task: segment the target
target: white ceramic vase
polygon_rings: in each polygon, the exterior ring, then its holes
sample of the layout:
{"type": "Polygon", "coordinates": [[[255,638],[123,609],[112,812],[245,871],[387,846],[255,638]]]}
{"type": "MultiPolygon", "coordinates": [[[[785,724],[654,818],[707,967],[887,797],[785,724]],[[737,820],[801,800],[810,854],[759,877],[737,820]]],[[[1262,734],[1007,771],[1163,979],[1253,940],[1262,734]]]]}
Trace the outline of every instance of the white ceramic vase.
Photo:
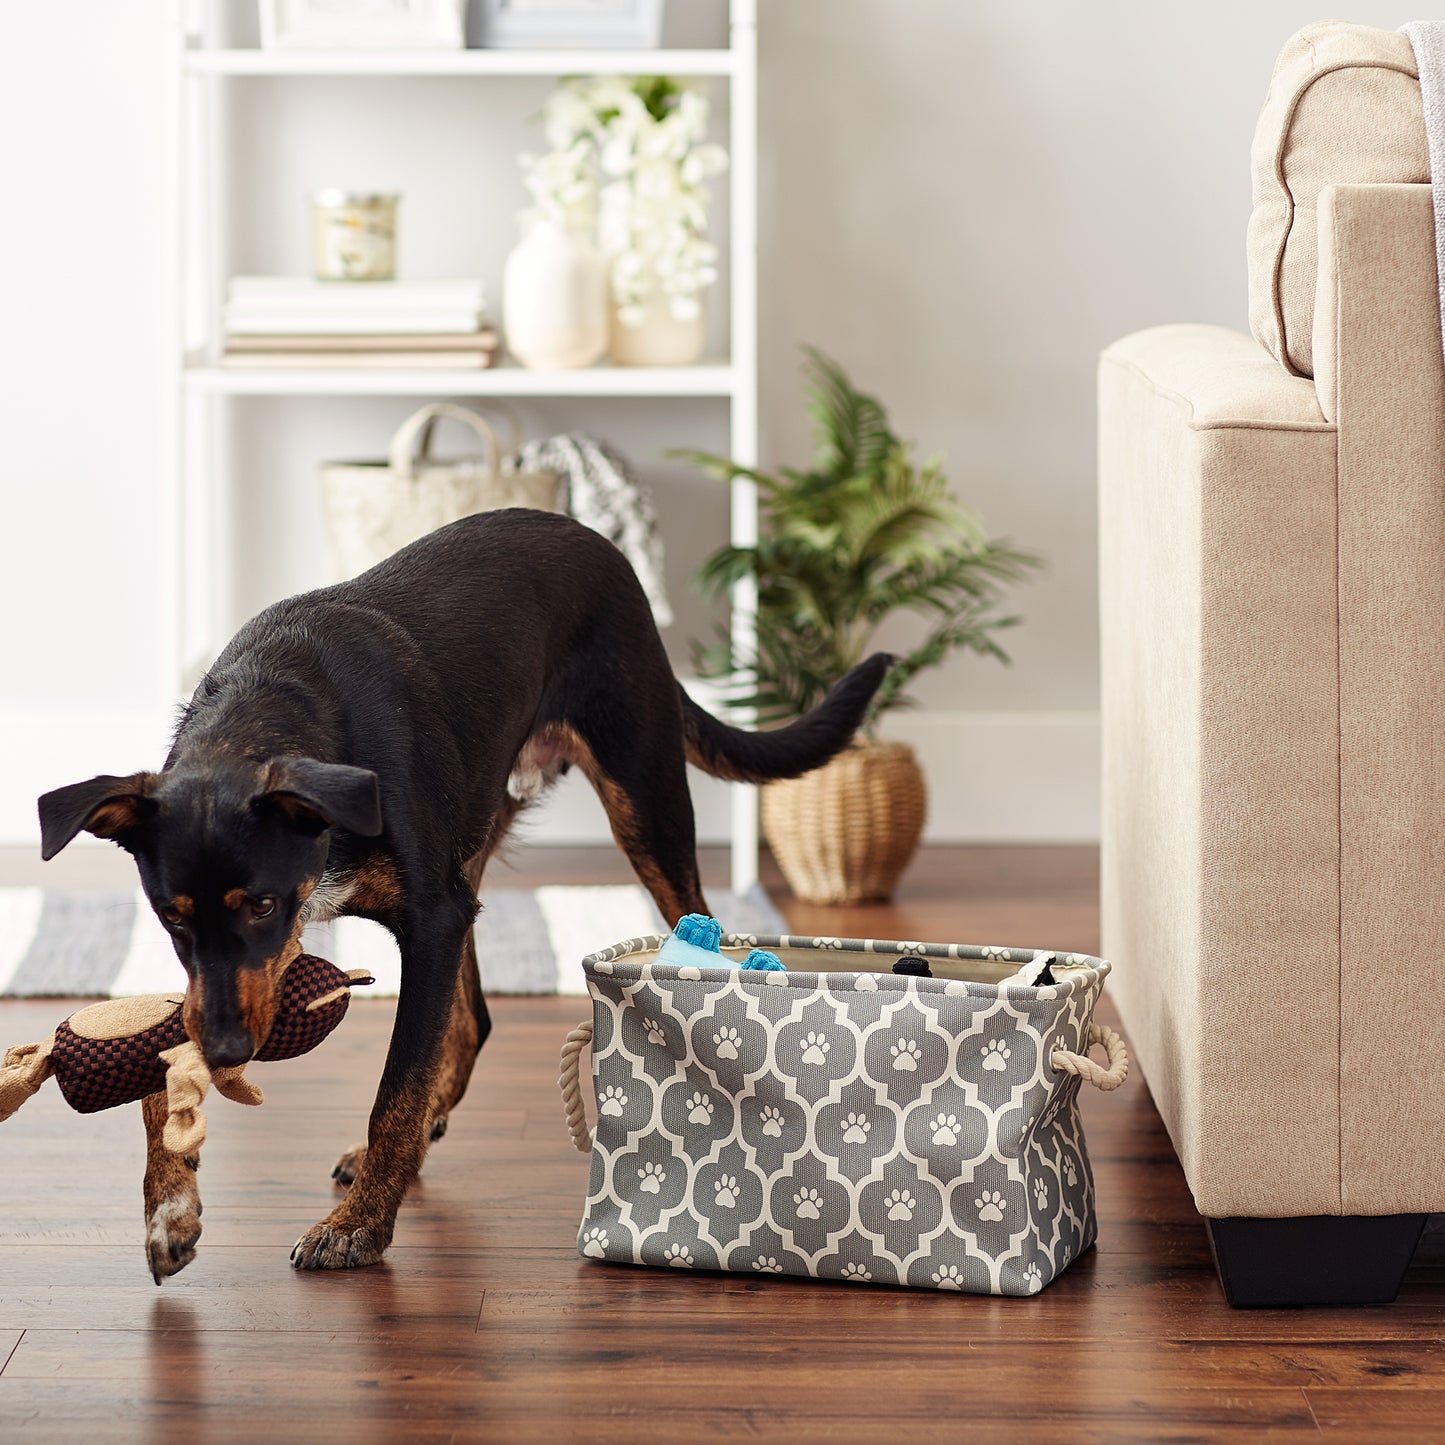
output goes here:
{"type": "Polygon", "coordinates": [[[654,290],[641,303],[642,318],[638,325],[627,325],[620,320],[615,302],[610,306],[609,354],[614,364],[634,366],[678,366],[692,364],[700,357],[704,345],[705,317],[701,307],[694,318],[678,319],[672,312],[666,298],[654,290]]]}
{"type": "Polygon", "coordinates": [[[508,349],[516,360],[531,369],[574,369],[591,365],[603,355],[608,343],[608,289],[605,263],[589,236],[550,219],[535,220],[506,260],[503,279],[503,319],[508,349]]]}

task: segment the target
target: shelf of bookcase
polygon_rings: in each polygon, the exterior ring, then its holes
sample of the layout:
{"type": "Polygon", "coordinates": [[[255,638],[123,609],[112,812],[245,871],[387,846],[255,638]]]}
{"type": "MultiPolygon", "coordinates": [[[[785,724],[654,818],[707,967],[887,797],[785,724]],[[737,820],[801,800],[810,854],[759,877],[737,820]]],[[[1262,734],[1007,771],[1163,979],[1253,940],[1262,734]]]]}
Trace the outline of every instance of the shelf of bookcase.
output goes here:
{"type": "MultiPolygon", "coordinates": [[[[226,438],[228,397],[346,396],[559,398],[720,399],[728,404],[728,454],[744,463],[758,461],[757,292],[757,0],[728,0],[728,48],[629,50],[464,50],[292,51],[226,47],[221,5],[166,0],[176,22],[168,109],[174,118],[175,189],[171,231],[177,284],[171,319],[178,342],[169,353],[175,421],[166,467],[172,547],[165,585],[173,601],[164,622],[163,646],[174,656],[178,677],[195,655],[213,655],[235,622],[228,612],[240,559],[225,521],[237,495],[226,438]],[[245,369],[216,361],[233,176],[242,150],[228,142],[227,78],[295,78],[296,82],[352,77],[548,79],[590,74],[718,77],[727,87],[729,336],[731,355],[682,368],[594,368],[565,372],[532,372],[510,364],[486,370],[245,369]]],[[[758,790],[738,784],[732,789],[733,889],[743,893],[757,881],[758,790]]],[[[731,483],[728,536],[746,546],[759,535],[756,485],[741,476],[731,483]]],[[[730,624],[740,653],[751,651],[756,596],[740,584],[730,624]]],[[[532,88],[505,87],[520,104],[532,88]]],[[[406,103],[424,104],[420,91],[406,103]]]]}
{"type": "Polygon", "coordinates": [[[193,365],[186,368],[186,384],[196,391],[221,395],[309,395],[313,396],[384,395],[406,396],[421,395],[530,397],[733,397],[740,383],[737,371],[728,363],[670,367],[623,367],[601,366],[572,370],[541,371],[506,365],[486,369],[334,370],[315,368],[232,368],[221,365],[193,365]]]}
{"type": "Polygon", "coordinates": [[[735,58],[732,49],[614,50],[363,50],[325,51],[197,48],[185,51],[184,66],[189,74],[272,77],[297,76],[514,76],[555,77],[576,74],[727,76],[734,74],[735,58]]]}

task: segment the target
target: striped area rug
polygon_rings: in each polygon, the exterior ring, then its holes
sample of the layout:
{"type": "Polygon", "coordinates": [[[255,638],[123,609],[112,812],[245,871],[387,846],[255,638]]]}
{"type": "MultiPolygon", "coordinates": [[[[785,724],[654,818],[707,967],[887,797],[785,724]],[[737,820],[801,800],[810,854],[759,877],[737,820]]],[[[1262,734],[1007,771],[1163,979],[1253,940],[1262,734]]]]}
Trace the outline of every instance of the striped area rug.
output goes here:
{"type": "MultiPolygon", "coordinates": [[[[0,887],[0,997],[75,996],[119,996],[167,991],[176,988],[183,974],[167,936],[139,891],[67,893],[32,888],[0,887]]],[[[631,937],[667,931],[651,899],[639,885],[585,887],[565,886],[487,891],[475,932],[484,987],[495,994],[585,994],[579,960],[591,951],[631,937]]],[[[378,980],[363,996],[395,996],[399,982],[399,954],[389,932],[364,920],[342,919],[307,929],[303,946],[345,968],[368,968],[378,980]]],[[[708,898],[725,930],[760,934],[785,932],[783,919],[758,886],[741,897],[715,889],[708,898]]]]}

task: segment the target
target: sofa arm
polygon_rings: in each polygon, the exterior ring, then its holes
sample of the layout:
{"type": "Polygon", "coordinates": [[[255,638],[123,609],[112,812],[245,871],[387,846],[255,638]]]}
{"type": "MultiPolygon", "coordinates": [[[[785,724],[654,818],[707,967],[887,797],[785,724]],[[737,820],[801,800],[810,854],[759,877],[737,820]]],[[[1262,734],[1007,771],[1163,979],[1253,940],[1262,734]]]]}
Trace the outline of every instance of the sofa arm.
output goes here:
{"type": "Polygon", "coordinates": [[[1105,351],[1100,368],[1100,517],[1103,762],[1103,947],[1117,967],[1110,984],[1201,1211],[1210,1216],[1340,1213],[1339,1131],[1340,1047],[1335,650],[1335,429],[1322,417],[1311,380],[1289,377],[1251,338],[1214,327],[1171,325],[1128,338],[1105,351]]]}
{"type": "Polygon", "coordinates": [[[1145,388],[1180,408],[1184,424],[1195,430],[1219,428],[1255,428],[1334,431],[1322,412],[1315,384],[1309,378],[1291,376],[1250,336],[1218,326],[1180,324],[1157,327],[1130,335],[1106,349],[1101,358],[1102,369],[1116,368],[1132,373],[1145,388]]]}

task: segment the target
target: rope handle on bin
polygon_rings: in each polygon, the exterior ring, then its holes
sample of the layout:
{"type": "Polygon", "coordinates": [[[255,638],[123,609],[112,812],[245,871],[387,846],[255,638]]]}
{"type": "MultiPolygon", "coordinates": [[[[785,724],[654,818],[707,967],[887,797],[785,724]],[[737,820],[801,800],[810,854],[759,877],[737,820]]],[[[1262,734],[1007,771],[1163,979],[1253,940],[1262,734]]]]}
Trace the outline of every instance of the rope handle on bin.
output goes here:
{"type": "MultiPolygon", "coordinates": [[[[1079,1077],[1104,1092],[1113,1091],[1123,1084],[1128,1075],[1129,1063],[1126,1045],[1119,1033],[1103,1025],[1091,1022],[1087,1046],[1102,1045],[1106,1052],[1109,1067],[1105,1068],[1086,1056],[1061,1049],[1052,1051],[1051,1064],[1055,1070],[1079,1077]]],[[[561,1052],[559,1083],[568,1131],[574,1147],[580,1152],[589,1153],[593,1146],[593,1135],[587,1124],[580,1081],[580,1054],[593,1038],[592,1021],[583,1021],[568,1033],[561,1052]]]]}
{"type": "Polygon", "coordinates": [[[1108,1092],[1118,1088],[1128,1076],[1129,1063],[1126,1045],[1117,1032],[1101,1024],[1091,1023],[1088,1036],[1088,1049],[1099,1043],[1107,1053],[1108,1067],[1104,1068],[1084,1054],[1078,1054],[1062,1049],[1055,1049],[1051,1055],[1052,1068],[1079,1077],[1102,1091],[1108,1092]]]}
{"type": "Polygon", "coordinates": [[[592,1134],[587,1124],[579,1078],[581,1050],[591,1042],[593,1031],[592,1021],[585,1021],[569,1031],[561,1053],[559,1083],[568,1130],[573,1144],[579,1152],[590,1153],[593,1143],[592,1134]]]}

